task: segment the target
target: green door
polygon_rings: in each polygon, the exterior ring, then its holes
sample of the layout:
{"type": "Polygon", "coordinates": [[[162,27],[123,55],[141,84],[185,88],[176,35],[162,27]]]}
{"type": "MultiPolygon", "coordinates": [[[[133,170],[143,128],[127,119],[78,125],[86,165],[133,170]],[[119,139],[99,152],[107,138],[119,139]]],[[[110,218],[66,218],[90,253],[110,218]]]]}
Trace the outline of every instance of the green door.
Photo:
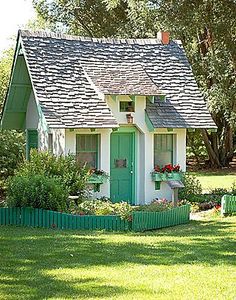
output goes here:
{"type": "Polygon", "coordinates": [[[134,133],[111,133],[111,151],[110,182],[110,194],[112,202],[118,202],[125,201],[129,203],[134,203],[134,150],[134,133]]]}
{"type": "Polygon", "coordinates": [[[26,150],[26,157],[29,161],[30,157],[30,150],[33,149],[38,149],[38,131],[36,130],[27,130],[27,134],[26,139],[27,137],[26,150]]]}

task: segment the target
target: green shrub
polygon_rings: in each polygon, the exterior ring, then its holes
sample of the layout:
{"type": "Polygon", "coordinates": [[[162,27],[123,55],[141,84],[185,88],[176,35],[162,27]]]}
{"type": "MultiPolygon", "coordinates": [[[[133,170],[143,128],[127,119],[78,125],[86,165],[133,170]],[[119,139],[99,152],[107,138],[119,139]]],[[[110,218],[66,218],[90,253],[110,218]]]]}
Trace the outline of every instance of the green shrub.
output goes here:
{"type": "MultiPolygon", "coordinates": [[[[179,199],[183,200],[186,199],[188,200],[193,198],[199,198],[199,200],[202,196],[202,187],[200,181],[194,176],[187,173],[185,173],[183,174],[183,178],[182,180],[185,187],[180,189],[179,190],[179,199]]],[[[197,202],[199,201],[194,201],[197,202]]]]}
{"type": "Polygon", "coordinates": [[[40,175],[40,174],[50,178],[55,178],[67,187],[70,195],[77,195],[81,198],[85,197],[85,195],[87,188],[86,184],[89,177],[89,170],[86,166],[82,167],[79,165],[74,155],[62,156],[56,156],[48,152],[39,152],[35,150],[31,150],[31,157],[30,161],[26,161],[18,168],[17,175],[25,176],[40,175]]]}
{"type": "Polygon", "coordinates": [[[25,152],[25,134],[10,130],[2,130],[0,133],[0,167],[1,165],[0,172],[0,199],[1,203],[5,197],[6,191],[6,181],[9,176],[13,176],[15,171],[19,164],[23,161],[25,152]]]}
{"type": "Polygon", "coordinates": [[[26,207],[39,208],[58,211],[64,211],[66,208],[66,202],[68,198],[68,192],[65,186],[62,185],[57,179],[53,178],[48,178],[43,175],[22,176],[16,175],[9,180],[7,191],[7,205],[10,207],[26,207]]]}

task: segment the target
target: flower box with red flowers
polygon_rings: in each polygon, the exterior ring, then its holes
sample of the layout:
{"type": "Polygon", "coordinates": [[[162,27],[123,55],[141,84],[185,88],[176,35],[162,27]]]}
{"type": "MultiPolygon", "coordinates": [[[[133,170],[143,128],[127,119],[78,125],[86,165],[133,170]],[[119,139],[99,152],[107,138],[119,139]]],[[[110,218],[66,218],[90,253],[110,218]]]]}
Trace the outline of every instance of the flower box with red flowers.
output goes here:
{"type": "Polygon", "coordinates": [[[168,164],[161,168],[161,167],[157,165],[157,166],[154,167],[154,171],[152,173],[152,180],[155,181],[164,181],[177,180],[181,181],[182,179],[182,172],[180,171],[180,167],[181,166],[177,165],[168,164]]]}

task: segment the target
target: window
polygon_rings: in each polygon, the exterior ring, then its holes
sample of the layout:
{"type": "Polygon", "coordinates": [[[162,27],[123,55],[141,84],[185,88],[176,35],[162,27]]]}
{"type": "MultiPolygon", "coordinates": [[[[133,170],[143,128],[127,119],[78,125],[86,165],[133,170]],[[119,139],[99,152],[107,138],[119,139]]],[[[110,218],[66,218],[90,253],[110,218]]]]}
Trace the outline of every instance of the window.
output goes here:
{"type": "Polygon", "coordinates": [[[155,134],[154,137],[154,165],[157,166],[155,165],[163,166],[167,164],[173,164],[174,138],[175,137],[171,134],[155,134]]]}
{"type": "Polygon", "coordinates": [[[76,136],[76,153],[77,159],[81,164],[82,165],[87,164],[88,167],[93,168],[97,168],[98,166],[98,151],[99,139],[99,135],[95,134],[79,134],[77,135],[76,136]]]}
{"type": "Polygon", "coordinates": [[[133,112],[135,111],[134,102],[135,101],[120,101],[120,112],[133,112]]]}
{"type": "Polygon", "coordinates": [[[54,134],[50,133],[48,135],[48,151],[52,153],[53,153],[53,135],[54,134]]]}

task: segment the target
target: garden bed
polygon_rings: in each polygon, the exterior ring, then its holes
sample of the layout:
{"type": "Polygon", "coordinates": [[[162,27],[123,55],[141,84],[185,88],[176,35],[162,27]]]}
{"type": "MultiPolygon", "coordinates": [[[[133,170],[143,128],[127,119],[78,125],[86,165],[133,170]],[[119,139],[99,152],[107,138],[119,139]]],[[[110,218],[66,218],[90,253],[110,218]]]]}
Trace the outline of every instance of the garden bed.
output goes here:
{"type": "Polygon", "coordinates": [[[189,205],[185,205],[160,212],[135,211],[133,212],[130,221],[123,219],[119,216],[109,215],[98,216],[92,215],[76,215],[41,209],[31,208],[0,208],[0,225],[14,225],[35,227],[54,228],[60,229],[99,230],[121,231],[125,231],[129,230],[138,231],[152,230],[186,223],[189,221],[190,207],[189,205]]]}

